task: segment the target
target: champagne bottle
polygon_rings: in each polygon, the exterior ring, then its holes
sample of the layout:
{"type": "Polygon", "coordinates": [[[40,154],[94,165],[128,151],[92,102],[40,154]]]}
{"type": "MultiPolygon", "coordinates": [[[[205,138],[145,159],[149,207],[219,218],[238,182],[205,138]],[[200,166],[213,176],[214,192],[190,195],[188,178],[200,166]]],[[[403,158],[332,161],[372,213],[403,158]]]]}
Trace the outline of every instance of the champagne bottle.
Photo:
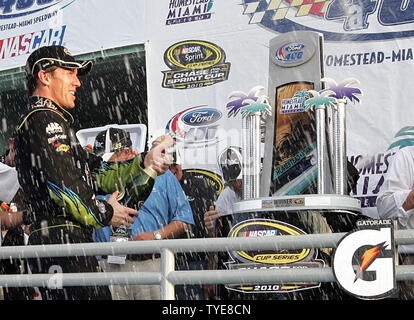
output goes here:
{"type": "Polygon", "coordinates": [[[138,209],[141,204],[147,199],[151,192],[156,179],[157,175],[156,171],[150,167],[144,169],[134,176],[126,183],[124,191],[124,195],[121,200],[121,201],[125,206],[138,209]]]}
{"type": "MultiPolygon", "coordinates": [[[[123,204],[128,207],[133,207],[137,210],[143,202],[147,199],[151,192],[157,176],[157,172],[152,168],[151,164],[128,181],[125,186],[125,194],[123,197],[123,204]]],[[[159,145],[163,148],[169,148],[173,146],[176,142],[170,136],[166,135],[159,138],[153,143],[153,148],[159,145]]]]}

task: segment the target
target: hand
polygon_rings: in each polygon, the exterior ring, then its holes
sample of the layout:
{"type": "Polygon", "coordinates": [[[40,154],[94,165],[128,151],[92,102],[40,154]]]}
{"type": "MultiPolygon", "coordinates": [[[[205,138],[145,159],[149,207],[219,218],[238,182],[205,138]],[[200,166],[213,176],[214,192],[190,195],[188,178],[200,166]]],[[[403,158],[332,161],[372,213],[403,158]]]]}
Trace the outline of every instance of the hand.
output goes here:
{"type": "Polygon", "coordinates": [[[125,225],[126,227],[130,227],[130,224],[134,222],[134,220],[132,216],[138,216],[138,211],[134,209],[127,207],[124,206],[118,202],[117,198],[119,194],[119,191],[117,191],[113,193],[112,194],[108,200],[108,203],[112,206],[113,210],[113,215],[111,220],[109,224],[115,227],[119,227],[121,225],[125,225]]]}
{"type": "Polygon", "coordinates": [[[166,152],[168,148],[169,148],[175,144],[175,142],[170,136],[166,135],[158,138],[153,142],[153,146],[147,154],[144,160],[144,165],[146,168],[151,166],[157,173],[159,175],[164,174],[168,170],[173,158],[172,155],[166,152]]]}
{"type": "Polygon", "coordinates": [[[145,240],[154,240],[154,236],[153,232],[142,232],[132,237],[132,240],[136,241],[145,240]]]}
{"type": "Polygon", "coordinates": [[[16,227],[20,225],[23,225],[23,212],[21,211],[10,213],[6,211],[0,211],[0,220],[2,229],[4,229],[8,230],[16,227]]]}
{"type": "Polygon", "coordinates": [[[11,167],[15,167],[15,160],[14,162],[15,155],[14,144],[14,140],[13,138],[9,138],[8,143],[9,141],[9,152],[6,156],[5,160],[5,164],[6,164],[11,167]]]}
{"type": "Polygon", "coordinates": [[[215,222],[216,219],[222,216],[217,210],[215,210],[214,206],[210,206],[209,211],[207,211],[204,215],[204,222],[207,232],[210,236],[213,234],[215,222]]]}
{"type": "Polygon", "coordinates": [[[414,208],[414,190],[412,190],[408,195],[402,206],[405,211],[407,211],[414,208]]]}

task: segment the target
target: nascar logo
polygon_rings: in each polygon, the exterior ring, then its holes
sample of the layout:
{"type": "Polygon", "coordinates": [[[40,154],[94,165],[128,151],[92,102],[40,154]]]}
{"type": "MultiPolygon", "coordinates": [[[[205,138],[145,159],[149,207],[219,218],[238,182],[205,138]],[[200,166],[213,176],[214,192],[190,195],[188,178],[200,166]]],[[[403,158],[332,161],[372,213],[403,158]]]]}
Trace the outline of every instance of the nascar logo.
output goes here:
{"type": "Polygon", "coordinates": [[[248,237],[262,237],[273,236],[277,236],[278,234],[278,230],[251,230],[253,231],[248,231],[245,236],[248,237]]]}
{"type": "Polygon", "coordinates": [[[14,57],[30,53],[40,47],[51,45],[62,45],[65,33],[66,27],[65,25],[57,28],[46,29],[38,31],[15,36],[8,38],[0,40],[0,60],[14,57]]]}
{"type": "MultiPolygon", "coordinates": [[[[244,221],[236,225],[230,230],[229,235],[231,237],[261,237],[285,235],[294,235],[305,234],[304,231],[292,225],[283,222],[263,219],[253,219],[244,221]]],[[[291,250],[287,251],[286,250],[263,253],[259,251],[239,251],[229,252],[234,261],[238,261],[246,263],[257,262],[268,264],[289,264],[301,261],[309,256],[315,254],[315,250],[308,249],[291,250]]]]}

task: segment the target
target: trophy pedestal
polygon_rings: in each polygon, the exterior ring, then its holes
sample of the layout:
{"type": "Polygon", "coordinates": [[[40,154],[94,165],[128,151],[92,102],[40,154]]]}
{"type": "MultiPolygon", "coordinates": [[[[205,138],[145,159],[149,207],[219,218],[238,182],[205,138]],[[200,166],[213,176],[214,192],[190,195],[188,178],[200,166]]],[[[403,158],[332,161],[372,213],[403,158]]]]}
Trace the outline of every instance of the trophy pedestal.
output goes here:
{"type": "Polygon", "coordinates": [[[361,205],[359,200],[350,196],[334,194],[306,194],[302,195],[279,196],[271,197],[266,197],[244,200],[233,204],[233,214],[248,212],[253,210],[256,211],[286,211],[309,210],[320,210],[324,211],[341,210],[348,210],[352,214],[362,214],[361,205]]]}
{"type": "MultiPolygon", "coordinates": [[[[233,204],[233,214],[228,216],[222,216],[217,223],[218,237],[257,237],[291,235],[322,234],[326,233],[349,232],[355,228],[357,220],[364,219],[359,200],[349,196],[332,194],[311,194],[309,195],[302,195],[267,197],[244,200],[233,204]]],[[[330,267],[333,254],[333,248],[310,248],[273,250],[233,251],[219,254],[218,268],[231,270],[244,269],[271,269],[280,268],[289,269],[330,267]]],[[[296,299],[300,300],[319,299],[325,300],[334,299],[351,299],[348,295],[339,288],[336,283],[297,282],[287,283],[279,283],[262,284],[242,285],[232,284],[221,286],[219,291],[223,299],[252,299],[289,300],[296,299]]]]}

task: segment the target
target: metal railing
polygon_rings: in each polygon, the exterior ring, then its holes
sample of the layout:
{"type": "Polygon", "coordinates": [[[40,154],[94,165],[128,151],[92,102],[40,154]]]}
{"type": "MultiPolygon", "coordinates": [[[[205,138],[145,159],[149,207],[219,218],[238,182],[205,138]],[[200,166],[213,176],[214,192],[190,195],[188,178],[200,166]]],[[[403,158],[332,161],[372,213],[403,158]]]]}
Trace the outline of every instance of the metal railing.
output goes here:
{"type": "MultiPolygon", "coordinates": [[[[0,275],[0,287],[48,287],[58,276],[61,286],[111,285],[109,284],[131,285],[156,284],[161,285],[161,300],[174,300],[174,286],[180,284],[205,284],[256,283],[260,284],[291,281],[320,282],[336,282],[331,266],[315,269],[218,270],[205,270],[175,271],[175,253],[194,252],[224,252],[233,251],[297,249],[310,248],[336,248],[338,242],[347,233],[331,233],[329,234],[287,235],[273,237],[251,238],[207,238],[135,241],[117,243],[117,242],[51,245],[5,246],[0,247],[0,259],[84,256],[90,256],[161,253],[161,272],[106,272],[84,273],[35,274],[0,275]]],[[[397,230],[394,235],[396,245],[414,244],[414,230],[397,230]]],[[[414,280],[414,265],[396,265],[396,277],[397,281],[406,280],[414,280]]]]}

